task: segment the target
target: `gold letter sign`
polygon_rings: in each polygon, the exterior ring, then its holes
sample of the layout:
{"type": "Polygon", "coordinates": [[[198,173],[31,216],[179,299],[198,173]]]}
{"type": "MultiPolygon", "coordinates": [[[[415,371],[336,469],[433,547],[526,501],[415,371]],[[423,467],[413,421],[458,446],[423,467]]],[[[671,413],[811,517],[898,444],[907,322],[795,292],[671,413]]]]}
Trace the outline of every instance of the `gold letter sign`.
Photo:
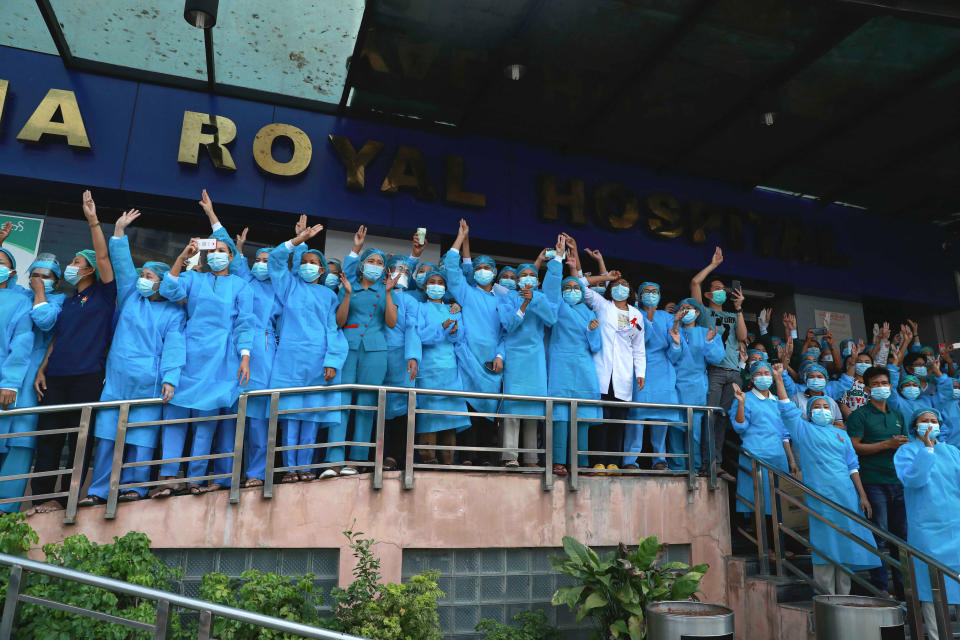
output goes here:
{"type": "Polygon", "coordinates": [[[178,158],[178,162],[195,166],[198,165],[199,145],[204,145],[213,162],[214,166],[219,169],[236,170],[235,164],[229,151],[225,146],[234,140],[236,133],[236,124],[231,120],[221,116],[189,111],[184,112],[178,158]],[[203,133],[203,126],[207,126],[213,129],[212,133],[203,133]]]}
{"type": "Polygon", "coordinates": [[[9,84],[7,80],[0,79],[0,124],[2,124],[2,119],[5,102],[9,84]]]}
{"type": "Polygon", "coordinates": [[[565,194],[559,193],[557,189],[557,179],[555,175],[547,174],[540,177],[540,197],[539,210],[541,219],[547,221],[555,221],[559,218],[558,209],[562,207],[567,208],[570,213],[570,223],[576,225],[586,225],[584,181],[579,179],[569,179],[569,193],[565,194]]]}
{"type": "Polygon", "coordinates": [[[302,174],[309,166],[312,155],[312,144],[306,133],[293,125],[275,123],[264,126],[255,136],[253,146],[254,159],[259,167],[267,173],[280,176],[294,176],[302,174]],[[272,150],[274,141],[279,137],[289,138],[293,146],[293,154],[289,161],[282,163],[277,161],[273,156],[272,150]]]}
{"type": "Polygon", "coordinates": [[[486,206],[486,199],[485,194],[468,192],[463,189],[464,175],[464,159],[460,156],[450,155],[445,158],[446,199],[448,203],[471,207],[482,208],[486,206]]]}
{"type": "Polygon", "coordinates": [[[65,136],[69,147],[81,149],[91,149],[74,92],[65,90],[50,89],[17,136],[18,141],[36,143],[45,135],[65,136]],[[53,120],[59,112],[60,120],[53,120]]]}
{"type": "Polygon", "coordinates": [[[362,191],[365,184],[365,169],[376,157],[385,146],[382,142],[371,140],[365,142],[358,153],[348,138],[331,134],[329,138],[340,161],[346,171],[346,185],[348,189],[362,191]]]}
{"type": "Polygon", "coordinates": [[[399,189],[411,190],[418,199],[425,201],[432,201],[436,197],[434,189],[430,181],[425,161],[420,151],[413,147],[399,146],[397,150],[392,164],[381,186],[381,193],[396,194],[399,189]]]}

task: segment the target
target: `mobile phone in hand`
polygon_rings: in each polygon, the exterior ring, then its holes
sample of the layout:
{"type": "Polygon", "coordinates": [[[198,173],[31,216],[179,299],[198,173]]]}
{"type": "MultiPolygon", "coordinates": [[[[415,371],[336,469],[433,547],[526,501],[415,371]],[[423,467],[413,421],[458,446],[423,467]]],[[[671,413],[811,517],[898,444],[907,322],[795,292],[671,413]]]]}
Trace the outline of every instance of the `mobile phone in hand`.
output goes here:
{"type": "Polygon", "coordinates": [[[197,241],[198,250],[203,251],[216,250],[217,246],[217,240],[214,238],[199,238],[197,241]]]}

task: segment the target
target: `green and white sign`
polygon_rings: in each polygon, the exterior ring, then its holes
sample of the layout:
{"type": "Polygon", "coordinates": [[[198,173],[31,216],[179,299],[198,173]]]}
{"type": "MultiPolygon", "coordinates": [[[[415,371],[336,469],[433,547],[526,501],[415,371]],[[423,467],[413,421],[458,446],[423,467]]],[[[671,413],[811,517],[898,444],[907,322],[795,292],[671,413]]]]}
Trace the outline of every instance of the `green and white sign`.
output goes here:
{"type": "Polygon", "coordinates": [[[29,288],[27,269],[34,260],[38,251],[43,224],[43,218],[26,216],[10,212],[0,211],[0,228],[8,222],[13,224],[10,234],[4,242],[3,247],[12,253],[17,265],[17,282],[25,288],[29,288]]]}

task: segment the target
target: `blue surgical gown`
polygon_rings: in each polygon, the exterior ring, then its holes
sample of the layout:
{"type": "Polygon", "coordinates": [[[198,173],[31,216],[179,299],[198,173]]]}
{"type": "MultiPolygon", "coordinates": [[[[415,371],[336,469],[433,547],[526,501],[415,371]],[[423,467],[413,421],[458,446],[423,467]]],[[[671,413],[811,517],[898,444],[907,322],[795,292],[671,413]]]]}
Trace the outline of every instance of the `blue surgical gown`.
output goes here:
{"type": "Polygon", "coordinates": [[[902,395],[898,388],[901,375],[901,370],[897,367],[889,367],[891,387],[893,391],[887,401],[887,405],[901,414],[904,420],[904,424],[910,424],[913,415],[918,409],[931,408],[934,406],[933,397],[927,393],[922,392],[916,399],[912,400],[908,399],[902,395]]]}
{"type": "MultiPolygon", "coordinates": [[[[423,350],[420,368],[416,382],[418,388],[462,391],[463,387],[454,347],[456,343],[464,340],[464,331],[459,322],[462,318],[461,313],[451,314],[448,306],[443,303],[426,302],[418,303],[417,328],[423,350]],[[442,325],[448,319],[458,321],[458,331],[451,335],[442,325]]],[[[471,425],[468,415],[417,414],[416,433],[438,432],[453,429],[462,431],[471,425]]],[[[421,409],[449,411],[468,411],[463,397],[427,395],[418,395],[417,407],[421,409]]]]}
{"type": "Polygon", "coordinates": [[[937,393],[934,399],[934,407],[940,411],[942,417],[940,434],[937,440],[960,448],[960,401],[953,398],[953,385],[956,380],[944,374],[936,381],[937,393]]]}
{"type": "MultiPolygon", "coordinates": [[[[789,471],[788,462],[782,442],[790,438],[781,416],[777,398],[772,394],[767,398],[761,398],[753,391],[748,391],[745,396],[744,413],[744,423],[738,423],[736,418],[740,400],[735,399],[730,410],[730,417],[733,428],[741,436],[743,448],[753,456],[784,472],[789,471]]],[[[739,466],[737,484],[737,494],[752,503],[754,499],[754,491],[749,460],[742,454],[739,459],[739,466]]],[[[771,508],[768,473],[763,469],[762,478],[765,513],[771,516],[771,508]]],[[[754,511],[738,501],[736,507],[737,512],[750,513],[754,511]]]]}
{"type": "MultiPolygon", "coordinates": [[[[30,316],[31,302],[18,288],[8,287],[0,290],[0,388],[13,390],[19,392],[23,385],[29,366],[34,340],[30,316]]],[[[10,433],[13,424],[13,419],[0,417],[0,434],[10,433]]],[[[7,451],[10,439],[2,439],[0,443],[0,452],[7,451]]],[[[10,408],[19,407],[18,402],[10,408]]]]}
{"type": "Polygon", "coordinates": [[[707,364],[718,365],[725,358],[725,348],[720,333],[715,334],[711,341],[705,340],[709,329],[695,325],[681,327],[680,331],[686,345],[681,357],[675,365],[677,397],[681,404],[696,405],[706,405],[708,389],[707,364]]]}
{"type": "MultiPolygon", "coordinates": [[[[589,323],[597,318],[595,314],[583,301],[573,306],[563,302],[558,307],[558,319],[551,329],[547,362],[548,366],[548,395],[555,397],[580,398],[599,400],[601,395],[592,355],[602,350],[602,340],[599,327],[589,330],[589,323]]],[[[577,410],[578,422],[586,422],[602,418],[602,408],[598,405],[578,404],[577,410]]],[[[553,408],[553,420],[558,421],[570,421],[570,406],[564,403],[554,403],[553,408]]]]}
{"type": "MultiPolygon", "coordinates": [[[[174,403],[179,392],[182,369],[186,362],[185,325],[185,313],[179,304],[165,300],[152,301],[140,295],[136,286],[138,276],[130,251],[128,237],[110,237],[109,252],[117,284],[119,315],[107,361],[105,382],[100,401],[153,398],[160,397],[162,384],[167,383],[174,387],[174,403]]],[[[97,412],[94,434],[97,438],[115,440],[117,431],[118,409],[108,409],[97,412]]],[[[156,447],[159,426],[129,427],[125,443],[152,449],[156,447]]],[[[162,404],[130,408],[128,423],[162,420],[162,404]]]]}
{"type": "MultiPolygon", "coordinates": [[[[655,311],[653,321],[649,320],[646,310],[641,310],[644,326],[647,376],[645,377],[643,389],[639,390],[634,386],[632,401],[659,404],[678,404],[675,366],[681,359],[682,351],[673,341],[669,334],[674,322],[673,315],[661,310],[655,311]]],[[[678,410],[663,409],[631,408],[628,415],[631,420],[678,421],[682,419],[678,410]]],[[[645,425],[627,425],[627,427],[641,427],[645,425]]]]}
{"type": "MultiPolygon", "coordinates": [[[[904,487],[904,497],[908,527],[907,542],[954,571],[960,573],[960,547],[957,543],[957,533],[960,529],[960,449],[938,442],[930,452],[921,441],[914,440],[898,448],[894,456],[895,470],[904,487]]],[[[918,596],[921,601],[933,601],[927,564],[915,559],[914,566],[918,596]]],[[[945,577],[947,597],[950,604],[960,604],[960,583],[945,577]]]]}
{"type": "MultiPolygon", "coordinates": [[[[821,427],[803,419],[801,410],[791,401],[779,402],[781,416],[792,440],[792,445],[804,456],[803,481],[814,491],[856,513],[860,513],[860,502],[851,474],[859,471],[859,461],[846,431],[830,425],[821,427]]],[[[880,563],[877,555],[811,515],[810,520],[810,540],[817,549],[855,571],[879,567],[880,563]]],[[[817,499],[807,496],[805,502],[809,508],[841,529],[858,537],[871,548],[876,549],[873,534],[865,527],[817,499]]],[[[827,559],[813,552],[812,560],[814,564],[830,564],[827,559]]]]}

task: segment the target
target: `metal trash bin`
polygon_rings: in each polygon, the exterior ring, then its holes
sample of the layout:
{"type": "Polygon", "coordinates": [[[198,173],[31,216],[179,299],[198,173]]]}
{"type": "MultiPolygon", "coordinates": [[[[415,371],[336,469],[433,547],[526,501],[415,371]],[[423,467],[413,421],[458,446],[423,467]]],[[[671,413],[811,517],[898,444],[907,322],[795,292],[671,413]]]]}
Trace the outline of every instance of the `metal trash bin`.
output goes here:
{"type": "Polygon", "coordinates": [[[890,600],[864,596],[820,595],[814,597],[814,614],[815,636],[817,640],[885,640],[889,638],[903,638],[904,622],[904,614],[898,603],[890,600]]]}
{"type": "Polygon", "coordinates": [[[660,601],[648,605],[646,609],[647,640],[734,640],[734,611],[727,607],[718,604],[689,601],[660,601]]]}

